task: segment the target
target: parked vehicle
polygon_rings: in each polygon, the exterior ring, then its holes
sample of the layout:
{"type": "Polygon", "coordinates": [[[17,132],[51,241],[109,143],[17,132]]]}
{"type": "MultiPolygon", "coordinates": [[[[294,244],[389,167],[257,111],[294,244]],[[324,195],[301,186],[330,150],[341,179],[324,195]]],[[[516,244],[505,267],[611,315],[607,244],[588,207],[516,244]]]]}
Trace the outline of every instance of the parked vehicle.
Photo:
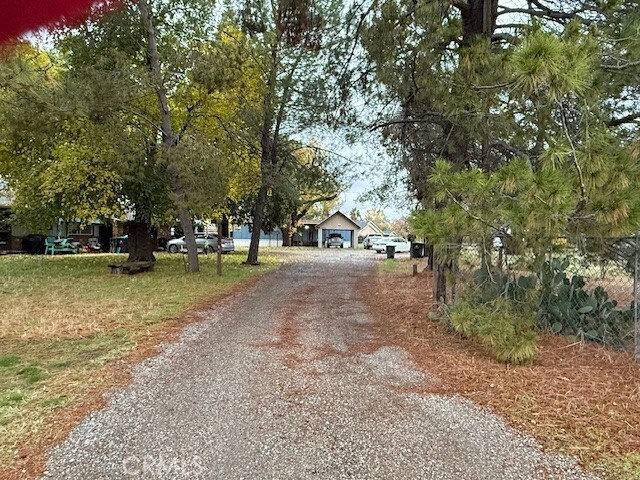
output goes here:
{"type": "Polygon", "coordinates": [[[395,253],[410,252],[411,248],[411,243],[407,240],[402,237],[385,237],[380,243],[376,243],[373,248],[379,253],[385,253],[387,245],[391,245],[395,246],[395,253]]]}
{"type": "MultiPolygon", "coordinates": [[[[196,243],[199,252],[200,251],[206,253],[213,253],[216,251],[218,243],[218,238],[216,234],[195,233],[196,243]]],[[[167,241],[166,250],[170,253],[177,253],[182,251],[186,251],[186,241],[184,236],[167,241]]],[[[221,243],[221,249],[222,253],[234,252],[235,248],[234,243],[232,238],[222,238],[221,243]]]]}
{"type": "Polygon", "coordinates": [[[370,244],[371,244],[370,249],[372,249],[378,251],[377,248],[379,245],[383,245],[383,250],[386,241],[388,237],[381,236],[379,237],[375,237],[371,239],[370,244]]]}
{"type": "Polygon", "coordinates": [[[373,242],[373,240],[377,239],[384,238],[384,235],[380,234],[370,234],[365,237],[365,238],[363,242],[364,249],[368,249],[372,248],[373,242]]]}
{"type": "Polygon", "coordinates": [[[344,243],[342,235],[337,233],[333,233],[328,235],[328,237],[326,241],[326,247],[328,248],[333,247],[331,246],[336,247],[343,248],[343,243],[344,243]]]}

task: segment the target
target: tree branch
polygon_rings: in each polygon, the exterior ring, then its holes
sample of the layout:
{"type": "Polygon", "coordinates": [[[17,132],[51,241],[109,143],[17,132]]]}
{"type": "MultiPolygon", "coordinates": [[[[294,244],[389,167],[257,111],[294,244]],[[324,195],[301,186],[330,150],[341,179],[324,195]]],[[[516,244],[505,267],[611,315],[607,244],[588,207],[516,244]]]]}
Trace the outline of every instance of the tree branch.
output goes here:
{"type": "Polygon", "coordinates": [[[539,10],[527,8],[509,8],[505,7],[498,11],[497,16],[508,14],[519,13],[525,14],[536,17],[550,19],[556,21],[572,20],[579,17],[584,24],[589,25],[594,22],[579,15],[580,11],[570,12],[571,13],[554,11],[545,7],[540,4],[541,9],[539,10]]]}
{"type": "Polygon", "coordinates": [[[629,123],[633,123],[640,118],[640,112],[634,112],[634,113],[618,118],[612,118],[607,122],[607,126],[614,127],[629,123]]]}
{"type": "Polygon", "coordinates": [[[566,118],[566,112],[562,104],[558,103],[560,110],[560,114],[565,135],[571,147],[573,162],[579,177],[581,197],[576,207],[575,211],[576,213],[580,212],[586,203],[586,189],[582,169],[578,161],[575,145],[574,144],[569,131],[566,118]]]}
{"type": "MultiPolygon", "coordinates": [[[[400,124],[425,123],[432,121],[428,119],[398,119],[378,124],[370,127],[369,131],[374,131],[378,129],[400,124]]],[[[444,115],[438,112],[424,112],[424,116],[444,117],[444,115]]]]}
{"type": "Polygon", "coordinates": [[[603,64],[602,67],[604,70],[617,71],[626,70],[624,69],[631,68],[636,66],[640,66],[640,61],[633,61],[635,62],[630,62],[623,64],[609,65],[611,64],[603,64]]]}
{"type": "Polygon", "coordinates": [[[452,0],[450,4],[457,8],[461,11],[468,11],[470,7],[470,5],[463,0],[452,0]]]}
{"type": "Polygon", "coordinates": [[[202,97],[193,104],[187,107],[186,112],[186,117],[184,122],[180,130],[177,134],[178,141],[180,140],[186,131],[189,127],[191,122],[194,117],[193,113],[203,102],[202,97]]]}
{"type": "Polygon", "coordinates": [[[502,228],[497,227],[493,225],[489,222],[478,216],[472,213],[469,206],[459,201],[452,193],[452,192],[445,188],[445,193],[446,191],[448,197],[457,205],[470,217],[480,223],[496,231],[510,236],[511,235],[502,228]]]}

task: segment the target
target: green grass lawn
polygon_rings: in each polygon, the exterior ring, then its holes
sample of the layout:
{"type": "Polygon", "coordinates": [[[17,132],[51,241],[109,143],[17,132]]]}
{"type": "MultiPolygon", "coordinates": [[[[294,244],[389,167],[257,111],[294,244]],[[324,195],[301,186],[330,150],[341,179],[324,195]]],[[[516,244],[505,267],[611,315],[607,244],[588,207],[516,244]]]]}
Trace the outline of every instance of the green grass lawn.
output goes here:
{"type": "Polygon", "coordinates": [[[57,409],[74,406],[86,400],[88,392],[104,386],[105,377],[102,373],[110,361],[125,357],[145,338],[169,326],[189,308],[224,295],[245,279],[268,272],[279,264],[273,255],[261,255],[262,265],[249,267],[240,264],[246,257],[240,253],[223,256],[223,277],[215,275],[215,256],[200,256],[201,270],[198,274],[185,274],[184,256],[160,253],[154,271],[135,275],[111,275],[107,267],[110,263],[125,261],[127,255],[0,256],[0,466],[14,463],[16,449],[41,437],[57,409]]]}
{"type": "Polygon", "coordinates": [[[419,271],[422,271],[426,259],[412,259],[405,257],[397,257],[393,259],[387,259],[385,254],[384,258],[381,258],[377,263],[378,272],[381,274],[412,273],[412,264],[418,264],[419,271]]]}

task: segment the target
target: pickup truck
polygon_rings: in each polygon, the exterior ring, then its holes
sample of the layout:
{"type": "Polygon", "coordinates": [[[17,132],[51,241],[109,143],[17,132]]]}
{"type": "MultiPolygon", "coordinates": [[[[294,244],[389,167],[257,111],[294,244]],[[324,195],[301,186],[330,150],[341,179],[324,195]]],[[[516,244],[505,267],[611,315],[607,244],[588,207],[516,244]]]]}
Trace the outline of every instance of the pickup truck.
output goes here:
{"type": "Polygon", "coordinates": [[[329,248],[333,246],[336,247],[343,248],[343,239],[341,234],[335,234],[335,233],[329,235],[326,241],[326,247],[329,248]]]}

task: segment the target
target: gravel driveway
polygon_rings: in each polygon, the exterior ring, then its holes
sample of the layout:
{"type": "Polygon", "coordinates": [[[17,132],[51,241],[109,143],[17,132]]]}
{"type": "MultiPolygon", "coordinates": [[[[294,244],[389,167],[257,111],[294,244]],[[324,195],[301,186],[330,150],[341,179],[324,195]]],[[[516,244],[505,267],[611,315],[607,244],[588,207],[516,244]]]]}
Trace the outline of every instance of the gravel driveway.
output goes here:
{"type": "Polygon", "coordinates": [[[388,346],[373,350],[364,348],[371,339],[372,317],[357,295],[355,284],[374,270],[374,252],[325,249],[291,253],[293,260],[277,272],[263,278],[251,288],[228,299],[215,308],[202,313],[202,322],[187,329],[178,343],[166,347],[163,354],[137,366],[132,386],[114,395],[106,408],[89,416],[71,434],[66,442],[51,452],[45,477],[49,479],[342,479],[566,479],[594,478],[584,475],[572,460],[543,454],[535,441],[507,427],[502,420],[464,399],[406,393],[430,380],[429,375],[417,370],[404,350],[388,346]]]}

